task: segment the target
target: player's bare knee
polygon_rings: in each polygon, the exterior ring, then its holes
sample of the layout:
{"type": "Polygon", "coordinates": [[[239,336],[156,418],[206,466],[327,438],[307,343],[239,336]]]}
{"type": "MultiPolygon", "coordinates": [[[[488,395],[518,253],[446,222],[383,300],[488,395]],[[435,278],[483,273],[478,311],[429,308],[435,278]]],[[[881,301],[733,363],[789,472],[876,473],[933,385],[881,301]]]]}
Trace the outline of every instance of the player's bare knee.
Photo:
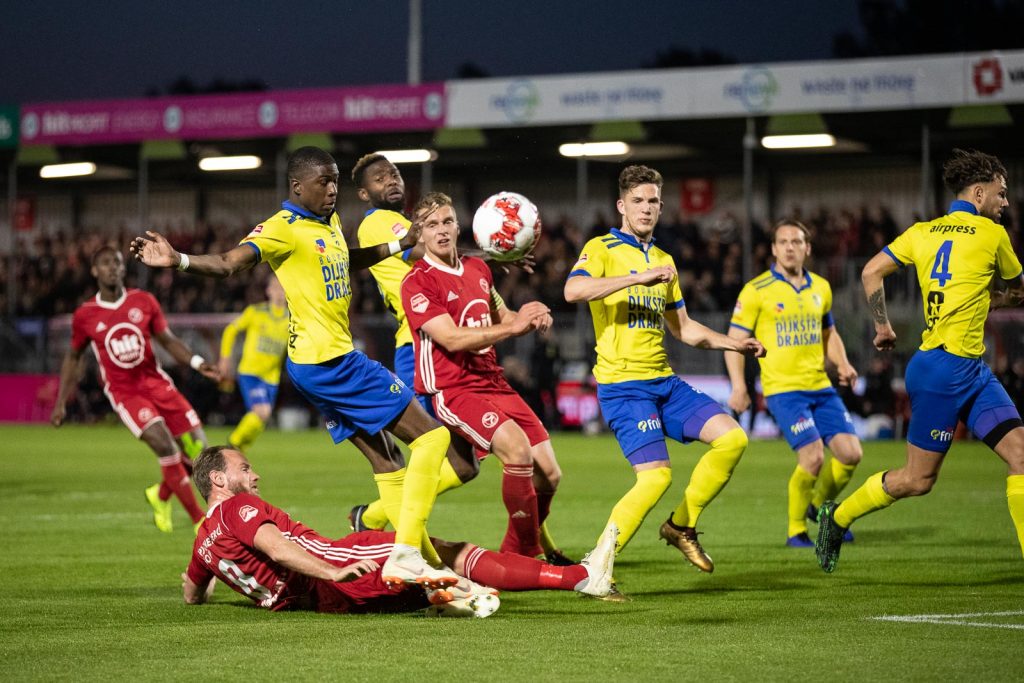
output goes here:
{"type": "Polygon", "coordinates": [[[272,405],[263,403],[253,405],[252,411],[262,422],[266,423],[270,418],[272,410],[272,405]]]}
{"type": "Polygon", "coordinates": [[[814,475],[819,473],[824,461],[824,449],[821,440],[817,440],[798,449],[797,454],[797,460],[802,469],[814,475]]]}

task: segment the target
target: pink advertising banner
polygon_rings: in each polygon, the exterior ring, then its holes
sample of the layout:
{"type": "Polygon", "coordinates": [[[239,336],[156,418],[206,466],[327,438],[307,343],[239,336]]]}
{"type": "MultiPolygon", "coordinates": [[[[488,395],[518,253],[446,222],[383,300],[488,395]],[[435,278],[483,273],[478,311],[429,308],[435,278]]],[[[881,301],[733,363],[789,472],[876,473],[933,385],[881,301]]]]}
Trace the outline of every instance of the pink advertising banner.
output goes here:
{"type": "Polygon", "coordinates": [[[282,136],[298,132],[339,132],[350,133],[432,129],[444,126],[446,105],[444,83],[415,86],[395,85],[275,91],[229,95],[205,95],[124,100],[107,100],[23,105],[21,112],[21,143],[70,145],[124,143],[161,139],[215,139],[282,136]]]}

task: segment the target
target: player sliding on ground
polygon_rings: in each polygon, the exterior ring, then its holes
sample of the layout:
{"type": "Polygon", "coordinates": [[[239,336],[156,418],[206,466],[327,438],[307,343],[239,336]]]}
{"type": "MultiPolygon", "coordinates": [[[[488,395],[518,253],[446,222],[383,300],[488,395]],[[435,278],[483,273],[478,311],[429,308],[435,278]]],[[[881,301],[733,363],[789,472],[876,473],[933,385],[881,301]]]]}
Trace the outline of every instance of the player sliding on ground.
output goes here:
{"type": "Polygon", "coordinates": [[[1007,205],[1006,169],[996,157],[976,151],[956,150],[943,167],[944,184],[956,196],[946,216],[911,226],[866,264],[861,277],[877,333],[873,342],[878,350],[893,350],[896,338],[887,313],[883,279],[905,265],[914,264],[924,304],[925,327],[921,345],[906,367],[906,388],[912,405],[905,466],[875,474],[840,504],[828,501],[820,507],[816,557],[823,570],[830,573],[836,568],[845,531],[859,518],[892,505],[898,499],[930,493],[960,420],[1008,465],[1006,489],[1010,514],[1024,550],[1024,426],[1017,408],[984,361],[984,327],[990,308],[1021,304],[1024,299],[1024,276],[1005,228],[996,222],[1007,205]],[[997,276],[1008,288],[990,296],[989,287],[997,276]]]}
{"type": "Polygon", "coordinates": [[[693,347],[733,351],[761,357],[766,354],[763,346],[756,338],[734,339],[709,329],[688,316],[672,257],[654,245],[653,233],[662,209],[660,173],[645,166],[629,166],[620,173],[617,207],[622,217],[621,226],[588,242],[570,273],[563,292],[568,302],[589,302],[596,337],[597,362],[594,369],[601,410],[637,477],[634,485],[613,508],[608,524],[619,528],[618,551],[624,547],[671,484],[672,474],[665,436],[684,442],[699,440],[710,445],[693,470],[682,501],[660,528],[660,536],[703,572],[713,572],[714,564],[699,542],[695,528],[701,512],[727,484],[748,443],[747,434],[716,402],[682,381],[670,368],[664,346],[665,325],[675,338],[693,347]]]}
{"type": "Polygon", "coordinates": [[[573,590],[588,596],[603,597],[610,594],[616,530],[609,527],[594,550],[578,565],[556,566],[518,555],[492,552],[469,543],[455,543],[432,539],[444,561],[461,575],[456,585],[438,590],[412,587],[396,592],[382,579],[380,566],[391,553],[395,533],[376,531],[357,532],[340,539],[327,538],[259,498],[259,477],[243,454],[224,445],[205,449],[195,463],[195,481],[210,508],[197,534],[189,566],[182,576],[184,600],[192,605],[205,602],[213,591],[215,577],[263,607],[276,611],[298,609],[338,613],[397,612],[428,608],[428,615],[489,617],[499,606],[496,590],[573,590]]]}
{"type": "Polygon", "coordinates": [[[325,416],[328,430],[335,444],[350,439],[371,463],[378,489],[397,531],[394,552],[384,567],[384,575],[389,581],[427,583],[438,587],[457,582],[458,577],[440,561],[427,537],[426,524],[435,499],[441,465],[450,442],[449,431],[432,419],[414,399],[413,392],[384,367],[354,348],[348,316],[351,293],[350,269],[363,269],[418,243],[420,226],[415,223],[402,239],[366,248],[348,250],[336,208],[340,171],[331,155],[317,147],[303,147],[290,154],[288,161],[289,196],[279,212],[256,227],[236,247],[223,254],[191,255],[177,253],[163,237],[153,231],[132,241],[131,249],[137,259],[153,267],[169,267],[211,277],[227,277],[264,261],[270,264],[286,293],[290,322],[286,369],[295,388],[325,416]],[[411,453],[407,469],[384,429],[410,445],[411,453]]]}

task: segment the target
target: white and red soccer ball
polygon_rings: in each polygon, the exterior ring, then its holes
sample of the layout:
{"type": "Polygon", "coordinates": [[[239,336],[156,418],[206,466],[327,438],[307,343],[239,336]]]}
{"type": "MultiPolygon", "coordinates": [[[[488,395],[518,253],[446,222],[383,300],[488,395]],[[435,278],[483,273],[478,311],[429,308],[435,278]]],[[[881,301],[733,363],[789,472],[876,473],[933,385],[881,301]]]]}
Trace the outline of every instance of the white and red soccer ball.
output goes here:
{"type": "Polygon", "coordinates": [[[473,220],[473,236],[479,248],[496,260],[506,262],[520,259],[532,250],[540,236],[542,226],[537,207],[523,195],[513,192],[504,191],[493,195],[484,201],[475,214],[473,220]]]}

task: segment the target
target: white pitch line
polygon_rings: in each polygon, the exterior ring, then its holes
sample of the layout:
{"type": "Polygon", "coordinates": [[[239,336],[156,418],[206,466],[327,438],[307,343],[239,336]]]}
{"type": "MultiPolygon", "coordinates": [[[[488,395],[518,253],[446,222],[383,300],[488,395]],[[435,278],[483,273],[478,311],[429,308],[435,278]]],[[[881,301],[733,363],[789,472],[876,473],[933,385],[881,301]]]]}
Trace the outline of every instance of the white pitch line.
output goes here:
{"type": "Polygon", "coordinates": [[[933,614],[871,617],[872,620],[905,623],[926,623],[942,625],[949,625],[1020,630],[1024,630],[1024,624],[1008,624],[968,621],[966,620],[981,617],[1024,616],[1024,610],[1009,611],[954,614],[933,614]]]}

